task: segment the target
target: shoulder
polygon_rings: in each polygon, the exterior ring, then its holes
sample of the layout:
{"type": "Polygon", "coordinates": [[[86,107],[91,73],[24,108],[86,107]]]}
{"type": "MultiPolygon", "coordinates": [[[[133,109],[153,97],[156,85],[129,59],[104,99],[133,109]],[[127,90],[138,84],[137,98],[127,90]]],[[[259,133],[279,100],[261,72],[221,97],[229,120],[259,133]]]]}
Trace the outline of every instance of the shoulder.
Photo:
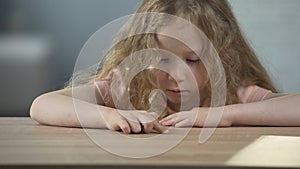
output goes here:
{"type": "Polygon", "coordinates": [[[95,81],[94,84],[96,87],[98,91],[100,97],[98,98],[102,99],[103,104],[102,105],[109,107],[115,108],[116,103],[115,105],[114,101],[117,101],[118,101],[118,105],[120,106],[119,101],[122,100],[121,96],[122,97],[126,91],[127,88],[126,88],[124,84],[122,75],[119,69],[112,69],[105,78],[95,81]],[[113,100],[113,95],[115,99],[116,100],[113,100]]]}
{"type": "Polygon", "coordinates": [[[237,95],[240,103],[247,103],[259,101],[265,100],[266,98],[272,94],[272,91],[261,87],[256,85],[251,85],[249,86],[240,86],[237,91],[237,95]]]}
{"type": "Polygon", "coordinates": [[[98,96],[97,102],[98,104],[110,107],[114,107],[114,105],[111,92],[111,81],[109,80],[101,80],[99,81],[95,81],[94,84],[95,85],[98,96]]]}

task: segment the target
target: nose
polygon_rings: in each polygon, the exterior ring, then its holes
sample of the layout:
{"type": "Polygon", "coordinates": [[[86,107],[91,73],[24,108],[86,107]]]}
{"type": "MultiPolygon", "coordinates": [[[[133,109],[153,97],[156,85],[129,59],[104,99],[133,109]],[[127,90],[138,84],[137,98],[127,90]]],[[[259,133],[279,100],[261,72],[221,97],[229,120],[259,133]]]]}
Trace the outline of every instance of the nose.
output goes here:
{"type": "Polygon", "coordinates": [[[185,71],[183,67],[180,63],[177,63],[169,69],[168,79],[171,80],[173,80],[179,83],[179,82],[183,82],[185,80],[186,76],[185,71]]]}

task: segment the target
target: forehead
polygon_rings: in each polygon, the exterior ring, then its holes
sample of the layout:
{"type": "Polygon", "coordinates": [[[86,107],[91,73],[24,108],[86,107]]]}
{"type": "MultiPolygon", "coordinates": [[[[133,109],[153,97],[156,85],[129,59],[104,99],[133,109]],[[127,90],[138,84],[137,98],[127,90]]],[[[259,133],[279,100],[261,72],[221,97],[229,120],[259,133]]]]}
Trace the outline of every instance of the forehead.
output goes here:
{"type": "Polygon", "coordinates": [[[187,55],[193,53],[195,52],[189,47],[185,44],[176,39],[167,36],[161,35],[157,35],[158,44],[159,48],[166,50],[179,55],[187,55]]]}
{"type": "Polygon", "coordinates": [[[158,42],[159,46],[165,49],[168,49],[173,48],[182,50],[188,52],[193,50],[196,54],[200,54],[201,50],[202,47],[205,42],[203,37],[201,37],[201,33],[200,30],[195,27],[196,26],[188,25],[185,26],[180,23],[174,22],[173,23],[162,27],[157,31],[157,35],[156,35],[158,42]]]}

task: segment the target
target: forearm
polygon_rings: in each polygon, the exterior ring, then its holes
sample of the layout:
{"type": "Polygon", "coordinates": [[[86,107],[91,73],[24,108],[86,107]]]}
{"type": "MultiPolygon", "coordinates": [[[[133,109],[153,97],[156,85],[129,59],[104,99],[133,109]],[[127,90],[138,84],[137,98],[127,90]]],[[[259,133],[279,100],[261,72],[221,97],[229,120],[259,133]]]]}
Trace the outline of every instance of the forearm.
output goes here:
{"type": "Polygon", "coordinates": [[[108,108],[77,99],[59,94],[55,94],[49,93],[51,94],[45,94],[36,98],[31,107],[30,112],[31,117],[38,122],[42,124],[53,125],[57,126],[78,127],[103,128],[106,128],[105,122],[103,120],[99,111],[109,111],[109,108],[108,108]],[[73,98],[76,103],[76,109],[74,106],[73,98]],[[79,122],[78,117],[80,120],[79,122]]]}
{"type": "Polygon", "coordinates": [[[300,94],[295,94],[293,95],[289,95],[275,98],[258,102],[243,104],[239,104],[226,106],[226,113],[231,116],[232,121],[232,125],[254,125],[277,126],[300,126],[300,94]]]}

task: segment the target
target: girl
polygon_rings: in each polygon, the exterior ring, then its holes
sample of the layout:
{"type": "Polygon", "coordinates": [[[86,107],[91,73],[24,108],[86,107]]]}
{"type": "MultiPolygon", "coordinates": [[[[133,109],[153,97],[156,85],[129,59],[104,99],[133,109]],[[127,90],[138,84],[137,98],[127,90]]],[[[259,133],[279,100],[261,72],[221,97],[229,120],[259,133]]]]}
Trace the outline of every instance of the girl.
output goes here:
{"type": "Polygon", "coordinates": [[[164,13],[177,16],[184,19],[202,31],[213,46],[220,58],[226,77],[226,100],[225,105],[212,105],[211,87],[217,80],[210,79],[210,72],[214,72],[214,65],[204,65],[205,60],[212,57],[211,50],[204,50],[204,45],[208,44],[203,37],[193,30],[189,30],[186,26],[162,19],[154,18],[145,18],[145,20],[131,20],[123,30],[123,34],[130,34],[138,29],[137,25],[144,23],[147,29],[155,29],[158,33],[143,34],[128,36],[114,45],[107,54],[101,68],[93,79],[86,84],[70,89],[70,85],[64,89],[44,94],[36,98],[31,107],[30,114],[32,118],[42,124],[61,126],[78,127],[107,128],[113,130],[121,130],[125,133],[138,133],[143,132],[148,133],[154,130],[160,132],[166,131],[166,126],[185,127],[190,126],[203,127],[209,112],[224,112],[218,126],[227,127],[235,125],[294,126],[300,126],[300,94],[283,94],[278,92],[261,64],[241,33],[236,20],[227,1],[211,0],[144,0],[137,9],[136,14],[148,12],[164,13]],[[126,74],[126,65],[118,67],[128,56],[135,52],[152,48],[158,57],[146,57],[134,58],[138,65],[149,65],[149,69],[141,71],[127,83],[126,74]],[[189,104],[195,95],[200,97],[200,101],[195,104],[189,104]],[[81,111],[76,111],[73,104],[73,99],[80,105],[81,111]],[[165,35],[166,32],[183,39],[182,41],[165,35]],[[154,89],[159,89],[162,95],[153,95],[154,89]],[[121,102],[125,97],[130,98],[130,104],[121,102]],[[158,107],[164,107],[164,111],[158,117],[155,112],[161,113],[158,107]],[[164,68],[164,71],[150,66],[155,63],[160,68],[164,68]],[[156,107],[151,103],[151,99],[159,101],[156,107]],[[196,88],[192,86],[191,78],[197,84],[196,88]],[[115,87],[114,79],[117,79],[119,85],[115,87]],[[84,123],[80,123],[77,116],[83,119],[84,123]],[[178,64],[180,61],[185,62],[185,66],[178,64]],[[96,96],[96,103],[92,94],[94,91],[96,96]],[[126,97],[127,85],[128,83],[128,94],[126,97]],[[128,107],[132,103],[133,107],[128,107]]]}

